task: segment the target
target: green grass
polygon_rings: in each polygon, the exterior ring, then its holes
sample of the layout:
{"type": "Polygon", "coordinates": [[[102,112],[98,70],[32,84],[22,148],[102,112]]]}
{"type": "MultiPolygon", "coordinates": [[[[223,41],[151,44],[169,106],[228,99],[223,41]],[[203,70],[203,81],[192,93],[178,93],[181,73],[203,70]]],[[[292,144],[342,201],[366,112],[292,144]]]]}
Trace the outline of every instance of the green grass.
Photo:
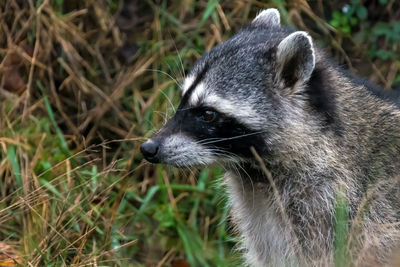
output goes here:
{"type": "MultiPolygon", "coordinates": [[[[183,261],[195,266],[241,266],[241,259],[236,251],[237,239],[230,223],[224,190],[220,182],[222,170],[214,167],[198,171],[184,171],[165,166],[147,164],[139,153],[139,145],[154,133],[172,114],[179,101],[179,83],[202,53],[233,35],[238,29],[253,18],[261,8],[279,7],[285,23],[293,23],[300,29],[306,30],[341,62],[355,68],[358,72],[387,87],[400,80],[398,27],[390,22],[396,19],[395,14],[390,12],[385,3],[378,6],[372,19],[364,16],[361,1],[350,2],[351,12],[344,13],[337,2],[324,3],[322,7],[310,2],[311,7],[291,5],[288,1],[149,1],[131,1],[134,5],[127,7],[115,0],[89,1],[6,1],[0,2],[0,226],[0,248],[4,242],[9,246],[16,263],[24,266],[166,266],[183,261]],[[118,15],[121,7],[132,14],[128,20],[118,15]],[[353,18],[359,22],[356,26],[353,18]]],[[[392,4],[392,9],[398,8],[398,4],[392,4]]]]}
{"type": "Polygon", "coordinates": [[[342,191],[337,192],[336,198],[336,204],[335,211],[336,215],[335,217],[336,221],[335,226],[335,236],[334,245],[335,249],[334,254],[334,260],[335,266],[340,267],[344,267],[349,265],[348,249],[347,245],[349,233],[348,232],[349,223],[348,212],[348,205],[346,197],[346,192],[342,191]]]}

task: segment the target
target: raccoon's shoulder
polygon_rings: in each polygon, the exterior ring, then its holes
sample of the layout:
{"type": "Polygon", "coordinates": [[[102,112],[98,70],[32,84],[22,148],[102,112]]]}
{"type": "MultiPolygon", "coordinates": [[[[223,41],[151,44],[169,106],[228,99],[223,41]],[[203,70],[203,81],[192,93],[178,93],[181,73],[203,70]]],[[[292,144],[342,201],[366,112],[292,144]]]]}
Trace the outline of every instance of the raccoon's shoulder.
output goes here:
{"type": "Polygon", "coordinates": [[[400,85],[396,86],[399,88],[394,87],[393,89],[385,89],[376,85],[373,83],[365,79],[361,78],[362,82],[362,83],[366,89],[374,95],[381,99],[382,99],[387,102],[394,104],[399,110],[400,108],[400,85]]]}
{"type": "Polygon", "coordinates": [[[391,89],[385,89],[382,87],[374,83],[363,77],[358,76],[351,72],[347,70],[341,69],[341,71],[345,77],[346,76],[353,83],[358,86],[361,86],[367,91],[376,97],[385,101],[386,102],[393,104],[398,108],[400,109],[400,84],[397,85],[397,87],[395,86],[391,89]]]}

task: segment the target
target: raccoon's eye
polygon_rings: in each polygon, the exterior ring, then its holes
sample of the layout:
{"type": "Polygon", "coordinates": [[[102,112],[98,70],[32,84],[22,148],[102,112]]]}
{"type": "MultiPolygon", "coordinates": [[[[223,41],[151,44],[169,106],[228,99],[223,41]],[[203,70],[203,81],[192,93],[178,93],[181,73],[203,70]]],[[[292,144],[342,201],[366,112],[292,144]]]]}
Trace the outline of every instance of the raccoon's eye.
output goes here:
{"type": "Polygon", "coordinates": [[[210,122],[214,120],[215,120],[216,116],[217,118],[217,113],[215,111],[211,110],[204,110],[200,115],[200,119],[206,122],[210,122]]]}

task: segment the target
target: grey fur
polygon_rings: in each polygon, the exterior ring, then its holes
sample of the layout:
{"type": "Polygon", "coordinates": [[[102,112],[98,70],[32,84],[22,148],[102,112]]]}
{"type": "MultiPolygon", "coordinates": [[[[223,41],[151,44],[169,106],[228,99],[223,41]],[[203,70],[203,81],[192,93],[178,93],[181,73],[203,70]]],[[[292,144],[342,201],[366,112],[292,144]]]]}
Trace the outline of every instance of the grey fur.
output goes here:
{"type": "MultiPolygon", "coordinates": [[[[397,107],[379,96],[364,83],[352,78],[328,59],[320,50],[313,46],[311,38],[304,32],[293,32],[276,24],[280,21],[273,9],[261,12],[254,22],[229,40],[210,51],[195,65],[186,84],[182,102],[177,114],[152,140],[160,144],[156,154],[148,157],[150,161],[189,167],[195,165],[221,162],[227,170],[224,177],[232,208],[231,213],[235,226],[242,238],[242,247],[246,261],[250,266],[333,266],[335,211],[335,199],[340,190],[344,193],[349,204],[350,234],[348,260],[357,266],[372,266],[389,264],[391,255],[399,243],[400,202],[399,195],[400,112],[397,107]],[[218,123],[226,123],[226,116],[232,120],[232,130],[245,131],[249,138],[240,140],[236,137],[197,139],[196,132],[204,135],[217,133],[218,123]],[[223,114],[215,122],[206,124],[201,116],[193,115],[190,120],[185,116],[200,106],[208,106],[223,114]],[[254,146],[262,158],[273,179],[272,185],[253,156],[233,149],[239,145],[254,146]],[[217,146],[220,141],[231,142],[229,147],[217,146]],[[171,136],[175,139],[174,146],[166,144],[171,136]],[[289,59],[296,57],[295,64],[289,59]],[[198,83],[201,89],[196,93],[198,83]],[[175,151],[180,144],[179,153],[175,151]],[[274,193],[275,187],[279,196],[274,193]]],[[[227,133],[220,128],[219,133],[227,133]]]]}

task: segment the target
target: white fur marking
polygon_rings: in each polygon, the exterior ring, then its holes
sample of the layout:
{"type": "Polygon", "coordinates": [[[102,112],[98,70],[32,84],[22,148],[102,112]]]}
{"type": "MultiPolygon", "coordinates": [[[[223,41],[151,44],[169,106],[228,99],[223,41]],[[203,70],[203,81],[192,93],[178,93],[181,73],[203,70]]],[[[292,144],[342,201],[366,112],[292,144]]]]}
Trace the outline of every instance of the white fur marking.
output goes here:
{"type": "Polygon", "coordinates": [[[189,102],[193,105],[195,105],[199,102],[201,98],[205,96],[206,92],[206,89],[204,83],[200,82],[193,91],[190,97],[190,98],[189,102]]]}
{"type": "Polygon", "coordinates": [[[233,100],[229,100],[213,94],[214,95],[208,95],[204,97],[203,102],[207,105],[213,107],[219,111],[233,117],[243,124],[248,126],[250,129],[257,130],[262,129],[264,122],[260,120],[260,116],[255,116],[258,114],[253,109],[248,103],[238,103],[233,100]]]}
{"type": "Polygon", "coordinates": [[[292,255],[291,239],[288,233],[285,225],[278,215],[267,193],[260,185],[252,184],[252,188],[248,188],[244,189],[240,181],[242,178],[229,171],[225,173],[224,178],[229,193],[230,203],[232,207],[232,215],[238,229],[242,236],[242,249],[244,250],[247,263],[251,266],[257,267],[272,266],[296,266],[297,259],[292,255]],[[243,194],[243,190],[248,191],[243,194]]]}
{"type": "Polygon", "coordinates": [[[261,25],[272,26],[276,26],[280,25],[280,14],[278,10],[274,8],[270,8],[260,12],[253,21],[253,23],[261,25]]]}
{"type": "Polygon", "coordinates": [[[213,163],[216,159],[211,150],[208,149],[191,138],[181,133],[178,133],[173,135],[169,136],[164,140],[160,151],[163,155],[166,164],[167,163],[179,167],[191,166],[196,165],[208,165],[213,163]]]}
{"type": "Polygon", "coordinates": [[[187,77],[184,81],[182,87],[182,95],[184,95],[193,83],[195,81],[196,77],[193,75],[191,75],[187,77]]]}

